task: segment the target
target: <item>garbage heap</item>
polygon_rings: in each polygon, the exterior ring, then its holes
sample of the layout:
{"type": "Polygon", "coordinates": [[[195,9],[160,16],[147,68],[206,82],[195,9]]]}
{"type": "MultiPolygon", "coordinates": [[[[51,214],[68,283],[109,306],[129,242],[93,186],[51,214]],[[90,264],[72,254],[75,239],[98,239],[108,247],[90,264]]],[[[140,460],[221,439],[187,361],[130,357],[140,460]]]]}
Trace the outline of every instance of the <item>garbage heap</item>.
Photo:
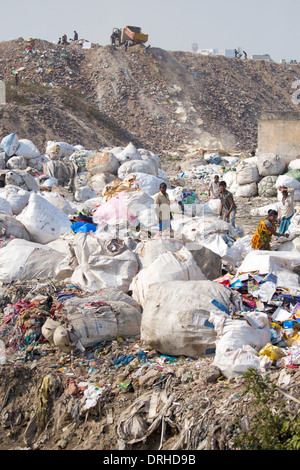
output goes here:
{"type": "MultiPolygon", "coordinates": [[[[160,158],[149,150],[136,148],[131,143],[126,147],[106,148],[95,151],[64,142],[48,142],[42,155],[32,141],[10,134],[1,140],[0,201],[1,254],[0,261],[1,302],[0,357],[2,372],[11,365],[18,370],[29,363],[31,370],[46,362],[41,386],[38,406],[28,419],[23,441],[30,449],[43,447],[36,430],[44,429],[48,421],[44,413],[56,393],[68,408],[69,421],[66,425],[63,409],[57,409],[55,427],[66,431],[56,445],[62,449],[67,446],[79,421],[95,413],[105,417],[98,434],[111,425],[114,430],[112,441],[103,435],[102,445],[123,449],[144,443],[162,426],[161,441],[154,448],[165,448],[164,422],[177,429],[168,448],[210,448],[212,441],[207,432],[195,424],[205,413],[217,430],[216,404],[222,414],[233,396],[222,393],[218,386],[222,380],[239,382],[250,367],[260,373],[273,372],[282,384],[294,379],[287,372],[297,372],[300,362],[300,309],[298,212],[290,229],[290,237],[277,240],[271,252],[253,252],[249,235],[245,236],[242,226],[234,227],[218,218],[219,200],[212,200],[203,204],[196,193],[188,187],[172,187],[167,174],[162,170],[160,158]],[[171,201],[173,233],[159,233],[154,207],[154,198],[161,182],[166,182],[171,201]],[[218,395],[221,402],[205,402],[205,393],[210,390],[218,395]],[[197,375],[196,387],[188,394],[188,385],[197,375]],[[132,392],[132,402],[128,408],[128,392],[132,392]],[[198,406],[199,392],[204,402],[198,406]]],[[[9,396],[4,400],[2,420],[3,426],[12,421],[15,411],[6,407],[9,396]]],[[[224,447],[229,448],[231,444],[228,438],[224,447]]]]}

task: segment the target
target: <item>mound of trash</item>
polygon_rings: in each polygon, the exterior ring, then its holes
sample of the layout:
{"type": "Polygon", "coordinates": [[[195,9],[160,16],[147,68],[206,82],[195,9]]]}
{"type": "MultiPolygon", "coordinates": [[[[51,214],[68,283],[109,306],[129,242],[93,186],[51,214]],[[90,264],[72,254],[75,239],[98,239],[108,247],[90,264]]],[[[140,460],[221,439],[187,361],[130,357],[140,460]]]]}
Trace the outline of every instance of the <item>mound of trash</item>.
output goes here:
{"type": "MultiPolygon", "coordinates": [[[[233,226],[219,218],[220,202],[217,198],[204,201],[188,184],[175,186],[162,168],[160,157],[148,149],[138,149],[131,143],[126,147],[90,149],[64,142],[48,142],[43,155],[30,140],[11,134],[1,140],[0,205],[1,254],[0,259],[1,322],[0,327],[0,374],[5,384],[5,370],[24,367],[31,381],[31,371],[44,367],[39,386],[39,406],[31,406],[25,418],[22,411],[17,417],[15,398],[3,397],[1,416],[2,429],[15,425],[19,441],[29,448],[74,448],[74,432],[82,421],[102,437],[102,448],[129,449],[147,442],[155,449],[209,448],[208,433],[194,426],[189,411],[194,410],[196,416],[202,413],[197,391],[209,386],[213,395],[223,382],[242,384],[243,376],[249,369],[280,375],[296,372],[300,364],[300,270],[298,212],[294,216],[288,238],[282,237],[275,241],[271,251],[256,251],[251,248],[251,235],[245,235],[242,225],[233,226]],[[158,224],[154,201],[162,183],[166,183],[173,217],[171,230],[161,230],[158,224]],[[49,440],[43,433],[52,420],[60,439],[49,440]],[[166,425],[174,430],[171,439],[164,430],[166,425]],[[160,443],[153,438],[161,427],[160,443]],[[187,445],[187,429],[192,431],[190,438],[187,445]],[[92,416],[102,417],[98,423],[92,416]]],[[[296,170],[289,170],[278,156],[259,156],[244,160],[210,155],[204,165],[188,169],[181,177],[188,183],[191,176],[200,179],[204,192],[215,173],[219,173],[237,197],[254,197],[263,178],[276,176],[275,189],[285,184],[297,190],[300,177],[296,170]]],[[[266,216],[268,208],[260,207],[257,215],[266,216]]],[[[223,409],[228,396],[219,399],[219,408],[223,409]]],[[[90,435],[88,448],[95,448],[96,444],[90,435]]],[[[85,448],[80,438],[77,447],[85,448]]]]}

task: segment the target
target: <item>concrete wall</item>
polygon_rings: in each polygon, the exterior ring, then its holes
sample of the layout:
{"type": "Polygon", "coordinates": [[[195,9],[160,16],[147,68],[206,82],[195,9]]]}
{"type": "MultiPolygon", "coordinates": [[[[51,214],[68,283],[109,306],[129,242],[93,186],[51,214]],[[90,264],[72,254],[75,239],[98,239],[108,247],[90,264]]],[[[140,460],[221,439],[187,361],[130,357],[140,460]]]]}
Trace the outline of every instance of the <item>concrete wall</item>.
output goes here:
{"type": "Polygon", "coordinates": [[[0,105],[2,104],[6,104],[6,93],[5,84],[1,79],[0,82],[0,105]]]}
{"type": "Polygon", "coordinates": [[[275,153],[284,158],[287,164],[293,160],[300,157],[300,112],[289,112],[264,112],[259,116],[258,125],[258,143],[257,154],[275,153]]]}

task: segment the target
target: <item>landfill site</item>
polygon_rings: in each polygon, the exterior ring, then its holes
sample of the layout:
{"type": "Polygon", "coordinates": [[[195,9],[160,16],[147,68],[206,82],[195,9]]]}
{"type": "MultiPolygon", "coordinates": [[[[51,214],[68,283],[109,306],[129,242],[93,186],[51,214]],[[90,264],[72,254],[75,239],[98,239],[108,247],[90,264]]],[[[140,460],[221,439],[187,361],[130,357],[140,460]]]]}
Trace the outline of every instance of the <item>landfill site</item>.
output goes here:
{"type": "Polygon", "coordinates": [[[298,450],[300,446],[300,280],[300,131],[297,139],[298,105],[293,96],[300,65],[205,56],[196,53],[167,51],[142,43],[122,44],[117,36],[105,47],[82,39],[58,45],[41,39],[16,39],[0,43],[0,82],[5,84],[5,101],[0,107],[0,450],[71,450],[171,452],[184,456],[200,450],[298,450]]]}

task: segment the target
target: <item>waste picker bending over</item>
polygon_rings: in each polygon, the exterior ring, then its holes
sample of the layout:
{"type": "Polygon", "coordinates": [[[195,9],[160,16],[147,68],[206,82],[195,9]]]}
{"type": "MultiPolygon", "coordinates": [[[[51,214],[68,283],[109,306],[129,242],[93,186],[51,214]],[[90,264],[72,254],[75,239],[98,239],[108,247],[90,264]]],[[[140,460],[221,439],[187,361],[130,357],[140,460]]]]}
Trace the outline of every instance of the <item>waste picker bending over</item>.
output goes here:
{"type": "MultiPolygon", "coordinates": [[[[268,210],[268,216],[264,219],[258,224],[257,230],[253,236],[252,240],[251,245],[254,250],[263,250],[270,251],[271,248],[270,244],[272,235],[280,237],[282,234],[276,232],[276,228],[275,223],[278,216],[278,212],[274,210],[268,210]]],[[[284,236],[288,236],[287,234],[283,234],[284,236]]]]}
{"type": "Polygon", "coordinates": [[[234,201],[232,193],[227,190],[226,187],[226,182],[222,181],[219,183],[220,191],[220,198],[221,202],[219,216],[223,218],[223,220],[224,220],[229,223],[235,228],[235,224],[236,212],[237,210],[236,205],[234,201]]]}

